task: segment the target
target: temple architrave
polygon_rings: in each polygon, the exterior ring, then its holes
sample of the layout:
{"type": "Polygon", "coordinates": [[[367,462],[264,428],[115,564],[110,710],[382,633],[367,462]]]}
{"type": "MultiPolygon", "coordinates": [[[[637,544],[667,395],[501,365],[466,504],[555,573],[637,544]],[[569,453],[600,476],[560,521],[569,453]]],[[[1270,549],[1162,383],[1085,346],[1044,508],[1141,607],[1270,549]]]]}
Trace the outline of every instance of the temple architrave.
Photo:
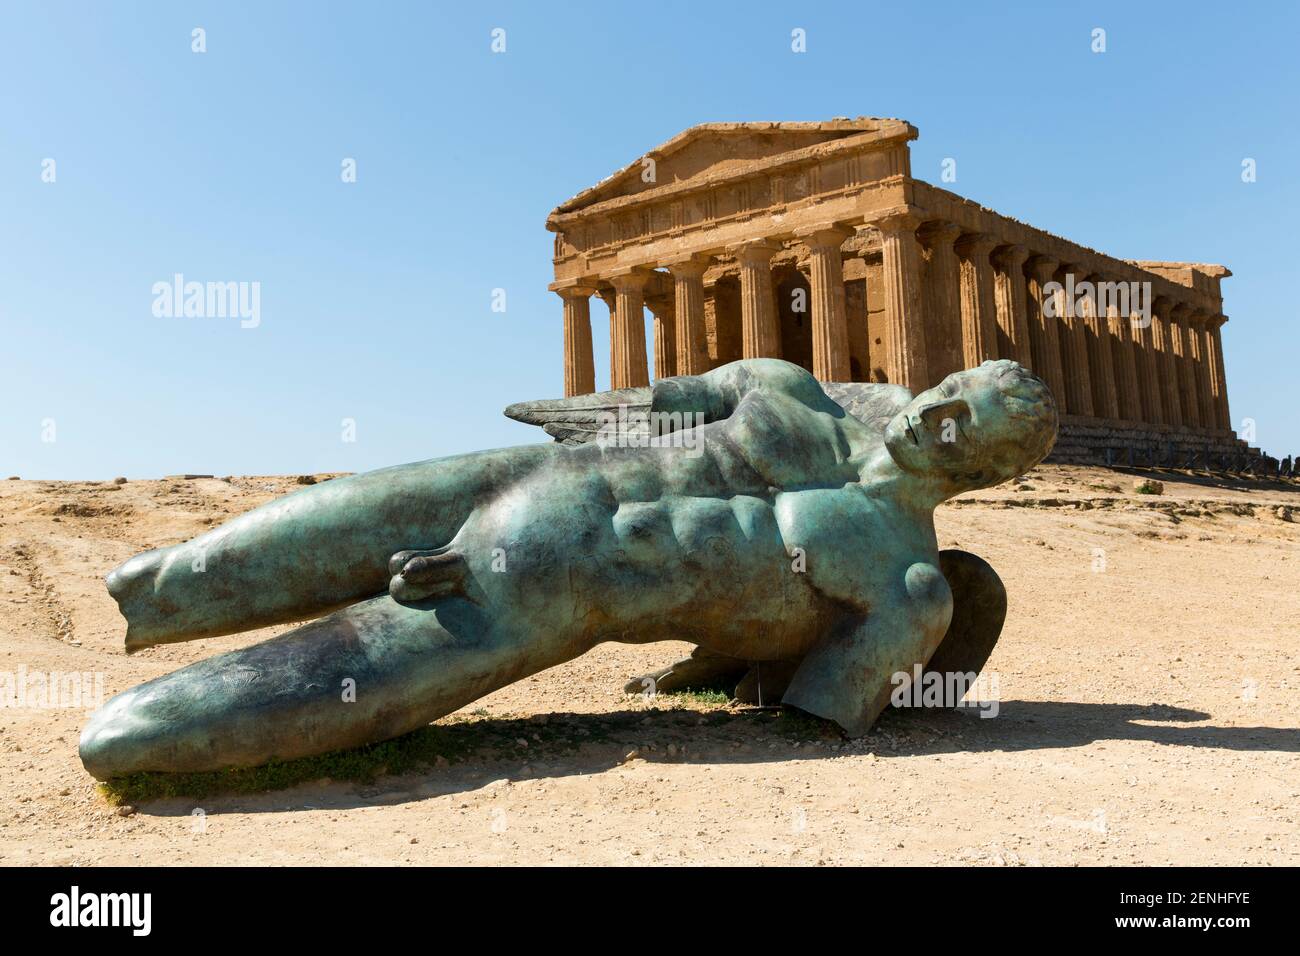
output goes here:
{"type": "Polygon", "coordinates": [[[596,390],[589,301],[598,296],[610,310],[610,387],[647,385],[653,377],[696,374],[744,357],[778,357],[802,365],[822,381],[890,381],[920,392],[952,372],[994,358],[1014,358],[1046,380],[1073,435],[1137,435],[1141,441],[1243,447],[1232,432],[1221,338],[1224,315],[1220,282],[1232,273],[1221,265],[1118,259],[1015,220],[911,176],[909,145],[919,131],[901,119],[856,118],[817,122],[705,124],[688,129],[555,209],[545,223],[554,235],[554,290],[563,301],[564,395],[596,390]],[[1068,309],[1067,290],[1084,284],[1139,283],[1128,302],[1102,296],[1068,309]],[[647,355],[646,309],[653,321],[653,357],[647,355]]]}

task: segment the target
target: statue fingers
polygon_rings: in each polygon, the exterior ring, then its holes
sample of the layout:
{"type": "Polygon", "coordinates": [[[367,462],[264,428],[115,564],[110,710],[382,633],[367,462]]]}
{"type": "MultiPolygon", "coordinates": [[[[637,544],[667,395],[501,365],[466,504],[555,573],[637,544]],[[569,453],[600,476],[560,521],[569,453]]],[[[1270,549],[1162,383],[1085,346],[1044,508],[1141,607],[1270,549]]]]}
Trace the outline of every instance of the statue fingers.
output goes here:
{"type": "Polygon", "coordinates": [[[426,600],[431,598],[466,594],[467,566],[463,555],[449,549],[439,549],[435,551],[409,551],[399,552],[390,559],[390,572],[395,570],[389,584],[389,592],[393,599],[405,603],[426,600]]]}

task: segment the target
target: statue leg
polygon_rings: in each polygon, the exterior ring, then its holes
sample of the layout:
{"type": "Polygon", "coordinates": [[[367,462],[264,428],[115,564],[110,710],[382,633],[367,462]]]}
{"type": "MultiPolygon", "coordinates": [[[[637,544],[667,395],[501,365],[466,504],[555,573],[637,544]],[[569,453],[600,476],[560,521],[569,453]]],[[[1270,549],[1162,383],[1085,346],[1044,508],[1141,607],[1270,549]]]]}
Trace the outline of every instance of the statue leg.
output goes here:
{"type": "Polygon", "coordinates": [[[302,757],[388,739],[415,730],[501,687],[579,655],[590,646],[567,634],[510,630],[486,608],[458,597],[419,605],[400,604],[385,595],[355,605],[262,643],[204,660],[114,696],[92,716],[81,737],[80,754],[87,771],[101,780],[141,771],[208,771],[302,757]]]}
{"type": "Polygon", "coordinates": [[[107,586],[128,621],[127,650],[312,618],[389,589],[391,556],[404,549],[441,547],[451,540],[473,509],[556,450],[550,445],[484,452],[394,467],[325,482],[271,502],[183,544],[146,552],[130,559],[107,575],[107,586]]]}

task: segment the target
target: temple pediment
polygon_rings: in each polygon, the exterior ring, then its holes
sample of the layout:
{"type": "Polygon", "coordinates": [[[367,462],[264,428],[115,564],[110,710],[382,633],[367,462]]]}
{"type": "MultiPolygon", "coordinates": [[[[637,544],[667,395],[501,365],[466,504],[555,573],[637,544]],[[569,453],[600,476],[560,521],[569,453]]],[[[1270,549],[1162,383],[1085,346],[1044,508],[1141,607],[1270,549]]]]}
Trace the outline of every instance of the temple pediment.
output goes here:
{"type": "Polygon", "coordinates": [[[860,117],[856,119],[838,119],[824,122],[720,123],[704,124],[690,128],[644,154],[608,178],[557,207],[554,213],[570,213],[608,200],[635,195],[661,187],[722,178],[742,172],[752,164],[821,144],[867,134],[878,134],[881,138],[906,137],[913,129],[902,120],[860,117]]]}

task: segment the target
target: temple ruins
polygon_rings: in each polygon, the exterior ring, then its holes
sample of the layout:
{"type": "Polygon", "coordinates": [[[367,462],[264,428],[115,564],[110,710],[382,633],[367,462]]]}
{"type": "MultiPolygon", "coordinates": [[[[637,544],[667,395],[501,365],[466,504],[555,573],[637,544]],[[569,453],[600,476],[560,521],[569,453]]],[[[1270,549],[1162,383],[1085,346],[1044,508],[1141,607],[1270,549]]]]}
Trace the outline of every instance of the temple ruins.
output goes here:
{"type": "Polygon", "coordinates": [[[553,210],[545,224],[554,234],[554,290],[563,301],[564,394],[568,396],[595,391],[590,300],[599,296],[610,313],[610,388],[646,385],[653,378],[699,373],[742,357],[779,357],[806,367],[821,381],[891,381],[919,392],[951,372],[994,358],[1014,358],[1049,383],[1063,416],[1061,450],[1086,458],[1104,448],[1177,449],[1228,454],[1248,451],[1232,431],[1221,335],[1225,321],[1220,281],[1231,274],[1223,265],[1120,259],[1043,231],[911,176],[910,144],[919,131],[905,120],[865,118],[813,122],[704,124],[684,131],[553,210]],[[653,318],[653,357],[647,354],[646,309],[653,318]]]}

